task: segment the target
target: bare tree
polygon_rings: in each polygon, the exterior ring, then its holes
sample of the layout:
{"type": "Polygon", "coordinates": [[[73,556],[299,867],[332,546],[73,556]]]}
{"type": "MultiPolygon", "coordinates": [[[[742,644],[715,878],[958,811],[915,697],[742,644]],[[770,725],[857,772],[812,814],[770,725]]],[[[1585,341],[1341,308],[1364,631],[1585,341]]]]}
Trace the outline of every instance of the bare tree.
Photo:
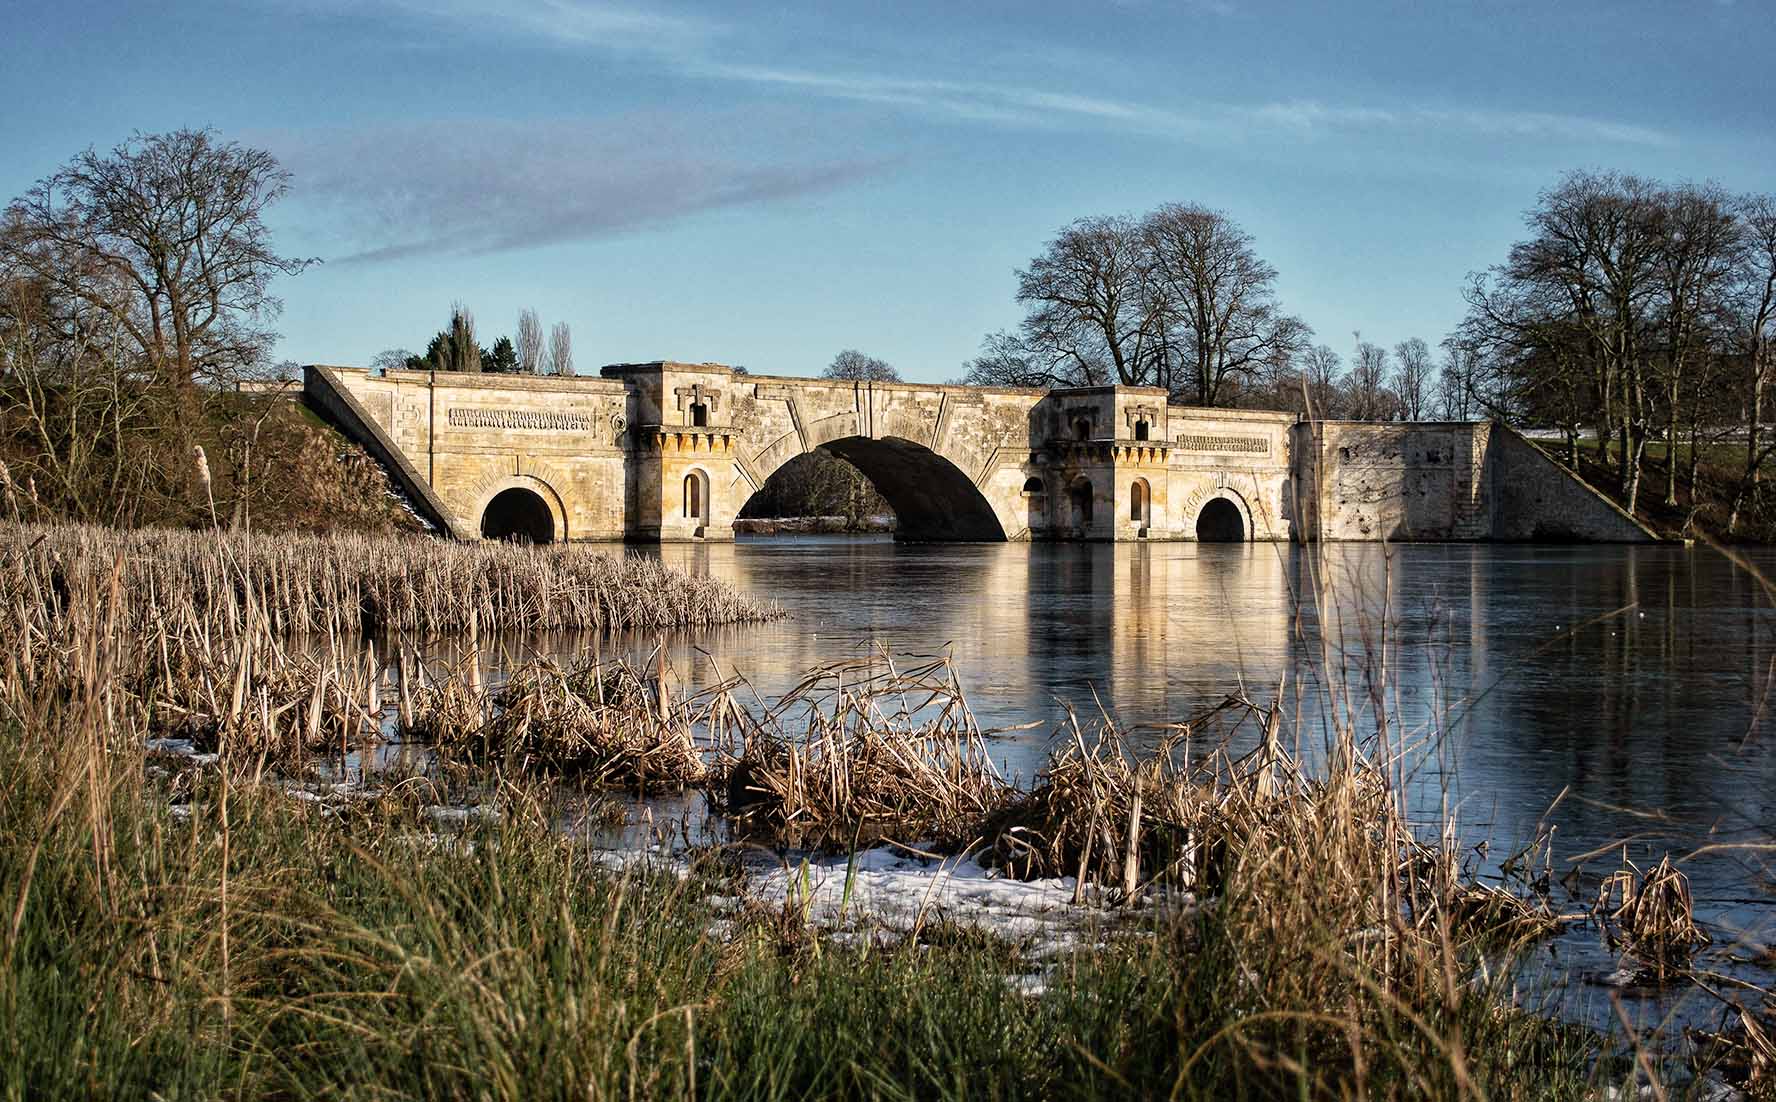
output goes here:
{"type": "Polygon", "coordinates": [[[1433,365],[1429,346],[1421,338],[1411,338],[1396,345],[1394,352],[1395,366],[1392,381],[1392,389],[1397,399],[1401,419],[1409,421],[1425,420],[1433,404],[1433,365]]]}
{"type": "Polygon", "coordinates": [[[1454,337],[1447,337],[1440,343],[1444,356],[1435,387],[1435,415],[1443,420],[1466,421],[1473,419],[1478,400],[1475,395],[1478,378],[1478,352],[1472,345],[1454,337]]]}
{"type": "Polygon", "coordinates": [[[1746,459],[1730,508],[1728,532],[1736,532],[1748,497],[1760,487],[1762,466],[1776,450],[1776,438],[1766,445],[1763,440],[1766,393],[1776,373],[1776,196],[1762,195],[1744,198],[1738,205],[1745,235],[1739,282],[1734,298],[1734,332],[1739,360],[1744,364],[1746,459]]]}
{"type": "Polygon", "coordinates": [[[415,358],[414,354],[404,347],[384,350],[375,355],[370,362],[370,367],[380,373],[403,369],[415,358]]]}
{"type": "Polygon", "coordinates": [[[517,325],[516,350],[519,372],[535,375],[541,373],[545,352],[544,335],[540,320],[535,310],[525,309],[520,313],[517,325]]]}
{"type": "Polygon", "coordinates": [[[265,327],[282,306],[268,291],[273,276],[298,273],[314,261],[281,256],[272,249],[262,215],[287,191],[289,176],[269,152],[218,141],[210,130],[180,130],[165,134],[137,135],[105,155],[89,149],[8,206],[0,244],[12,265],[41,279],[56,295],[106,314],[139,352],[153,377],[182,387],[202,379],[226,379],[264,355],[275,335],[265,327]]]}
{"type": "Polygon", "coordinates": [[[1019,272],[1018,300],[1031,308],[1023,325],[1025,344],[1051,365],[1047,368],[1075,385],[1138,384],[1149,382],[1163,323],[1152,293],[1151,267],[1139,223],[1121,216],[1080,219],[1064,229],[1027,268],[1019,272]]]}
{"type": "Polygon", "coordinates": [[[1387,390],[1388,368],[1388,353],[1384,347],[1361,339],[1360,332],[1353,335],[1357,342],[1350,374],[1350,416],[1359,420],[1392,420],[1395,412],[1394,400],[1387,390]]]}
{"type": "Polygon", "coordinates": [[[1678,444],[1684,409],[1691,411],[1689,435],[1692,491],[1694,486],[1699,402],[1685,402],[1688,375],[1699,368],[1706,370],[1712,359],[1715,324],[1729,284],[1735,276],[1741,245],[1741,226],[1729,198],[1716,187],[1683,186],[1660,194],[1654,213],[1660,243],[1656,253],[1654,305],[1659,353],[1655,362],[1666,417],[1667,469],[1665,505],[1677,505],[1678,444]]]}
{"type": "Polygon", "coordinates": [[[1148,215],[1140,225],[1153,283],[1149,298],[1165,327],[1165,354],[1158,357],[1158,371],[1151,381],[1206,407],[1219,404],[1229,379],[1253,380],[1287,365],[1309,334],[1303,322],[1280,313],[1274,297],[1275,269],[1256,255],[1251,237],[1223,213],[1196,205],[1168,204],[1148,215]]]}
{"type": "Polygon", "coordinates": [[[1316,419],[1334,419],[1344,416],[1346,380],[1340,357],[1331,347],[1322,344],[1308,348],[1301,358],[1302,366],[1301,376],[1307,416],[1316,419]]]}
{"type": "Polygon", "coordinates": [[[1031,350],[1020,335],[1004,331],[996,331],[983,338],[980,353],[964,365],[965,371],[960,381],[963,385],[984,386],[1048,388],[1068,384],[1051,370],[1046,362],[1031,350]]]}
{"type": "Polygon", "coordinates": [[[853,349],[840,351],[821,376],[827,379],[859,381],[900,381],[900,376],[896,369],[886,362],[853,349]]]}
{"type": "Polygon", "coordinates": [[[550,374],[560,376],[570,376],[575,374],[573,363],[571,333],[568,324],[564,322],[557,322],[550,331],[548,354],[548,370],[550,374]]]}

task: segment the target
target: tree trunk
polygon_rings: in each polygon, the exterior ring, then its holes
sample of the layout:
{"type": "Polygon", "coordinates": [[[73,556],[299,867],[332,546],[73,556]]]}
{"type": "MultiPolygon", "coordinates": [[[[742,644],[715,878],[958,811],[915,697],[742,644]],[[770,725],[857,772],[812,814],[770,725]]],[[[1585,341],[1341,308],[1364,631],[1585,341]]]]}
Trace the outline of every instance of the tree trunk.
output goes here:
{"type": "MultiPolygon", "coordinates": [[[[1678,459],[1676,452],[1679,436],[1679,420],[1678,390],[1675,377],[1668,388],[1667,461],[1667,474],[1665,500],[1667,506],[1673,507],[1677,505],[1677,481],[1678,459]]],[[[1695,454],[1692,441],[1692,459],[1695,454]]]]}

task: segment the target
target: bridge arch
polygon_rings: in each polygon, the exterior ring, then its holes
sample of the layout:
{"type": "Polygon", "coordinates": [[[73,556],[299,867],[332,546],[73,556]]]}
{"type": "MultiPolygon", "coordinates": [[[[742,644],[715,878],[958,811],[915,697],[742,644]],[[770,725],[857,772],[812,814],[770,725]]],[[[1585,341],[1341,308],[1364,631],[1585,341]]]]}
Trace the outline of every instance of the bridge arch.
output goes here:
{"type": "Polygon", "coordinates": [[[512,475],[495,480],[481,487],[471,520],[482,539],[520,541],[540,544],[566,541],[569,536],[564,505],[558,492],[545,480],[529,475],[512,475]]]}
{"type": "MultiPolygon", "coordinates": [[[[904,540],[1000,542],[1008,538],[1007,526],[987,497],[969,475],[948,458],[917,441],[894,436],[871,437],[852,435],[825,440],[810,450],[821,450],[845,460],[861,471],[893,509],[897,518],[896,537],[904,540]]],[[[800,451],[785,456],[768,469],[759,470],[760,485],[800,451]]]]}
{"type": "Polygon", "coordinates": [[[1188,521],[1192,526],[1195,539],[1200,542],[1251,542],[1257,535],[1251,508],[1242,495],[1230,488],[1220,487],[1211,492],[1192,498],[1187,515],[1188,521]]]}

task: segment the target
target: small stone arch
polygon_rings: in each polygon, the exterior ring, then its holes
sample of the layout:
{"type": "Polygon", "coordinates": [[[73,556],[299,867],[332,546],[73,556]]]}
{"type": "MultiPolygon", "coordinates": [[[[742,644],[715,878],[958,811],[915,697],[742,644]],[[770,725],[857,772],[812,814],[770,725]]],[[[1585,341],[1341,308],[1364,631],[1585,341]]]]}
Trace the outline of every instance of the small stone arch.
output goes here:
{"type": "Polygon", "coordinates": [[[713,514],[712,482],[707,472],[699,467],[693,467],[686,472],[681,485],[681,511],[683,518],[694,527],[694,534],[701,535],[710,523],[710,518],[713,514]]]}
{"type": "Polygon", "coordinates": [[[569,537],[565,507],[557,491],[542,479],[527,475],[511,475],[481,486],[471,518],[475,528],[484,539],[517,540],[534,543],[565,542],[569,537]]]}
{"type": "Polygon", "coordinates": [[[1129,520],[1140,532],[1144,532],[1151,526],[1151,513],[1152,497],[1150,484],[1143,478],[1137,478],[1132,481],[1130,488],[1130,501],[1129,520]]]}

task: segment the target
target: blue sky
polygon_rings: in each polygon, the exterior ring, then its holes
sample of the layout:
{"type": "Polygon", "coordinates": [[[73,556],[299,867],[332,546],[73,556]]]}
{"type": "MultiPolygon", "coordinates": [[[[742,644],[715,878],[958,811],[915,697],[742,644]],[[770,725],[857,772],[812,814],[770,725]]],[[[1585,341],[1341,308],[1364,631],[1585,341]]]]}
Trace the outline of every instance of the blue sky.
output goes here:
{"type": "Polygon", "coordinates": [[[484,339],[511,330],[521,307],[572,324],[577,365],[657,358],[728,361],[771,373],[816,374],[840,348],[859,347],[922,381],[954,377],[988,330],[1016,325],[1015,274],[1069,220],[1183,200],[1226,210],[1279,270],[1282,302],[1342,354],[1355,331],[1388,345],[1415,335],[1435,343],[1460,319],[1463,276],[1501,260],[1538,192],[1571,168],[1610,168],[1749,191],[1776,191],[1776,139],[1770,121],[1776,9],[1761,3],[1265,3],[1243,0],[922,3],[633,4],[588,0],[499,5],[461,0],[267,0],[257,3],[22,4],[0,0],[6,48],[0,70],[0,196],[13,197],[87,145],[108,148],[132,133],[201,125],[276,153],[296,179],[272,219],[281,249],[326,262],[281,283],[280,358],[361,365],[385,347],[421,348],[457,299],[473,307],[484,339]]]}

